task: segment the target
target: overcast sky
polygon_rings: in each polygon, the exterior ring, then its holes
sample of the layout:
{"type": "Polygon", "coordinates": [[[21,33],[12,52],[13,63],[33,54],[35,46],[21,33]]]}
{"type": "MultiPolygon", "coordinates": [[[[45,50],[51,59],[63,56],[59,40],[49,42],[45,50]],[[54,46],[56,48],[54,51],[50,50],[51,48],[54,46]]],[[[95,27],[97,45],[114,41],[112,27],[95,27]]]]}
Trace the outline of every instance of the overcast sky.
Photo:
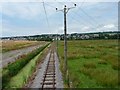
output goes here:
{"type": "Polygon", "coordinates": [[[77,7],[70,10],[69,11],[67,14],[67,32],[70,33],[78,33],[97,32],[110,31],[114,31],[118,30],[118,3],[116,2],[87,2],[87,0],[83,0],[82,2],[62,2],[58,3],[57,0],[53,1],[55,2],[46,2],[44,3],[47,15],[48,20],[48,24],[47,21],[44,9],[43,4],[42,2],[28,2],[30,1],[24,2],[7,2],[1,3],[0,12],[0,21],[2,32],[2,37],[11,36],[17,36],[30,35],[49,34],[53,34],[57,33],[62,34],[63,32],[63,21],[64,23],[63,16],[63,12],[61,11],[56,12],[55,7],[58,7],[58,9],[63,9],[63,5],[65,4],[68,6],[66,7],[71,7],[75,6],[72,4],[76,3],[77,5],[77,7]]]}

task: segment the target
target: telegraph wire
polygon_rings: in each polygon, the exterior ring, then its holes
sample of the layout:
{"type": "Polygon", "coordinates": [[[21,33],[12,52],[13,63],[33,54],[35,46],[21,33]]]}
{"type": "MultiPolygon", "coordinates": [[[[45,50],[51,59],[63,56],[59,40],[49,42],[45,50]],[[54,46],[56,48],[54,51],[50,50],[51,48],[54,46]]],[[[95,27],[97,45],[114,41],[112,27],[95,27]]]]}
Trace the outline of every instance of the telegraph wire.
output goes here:
{"type": "Polygon", "coordinates": [[[82,1],[84,2],[82,2],[80,7],[82,7],[85,2],[85,0],[82,1]]]}
{"type": "MultiPolygon", "coordinates": [[[[96,26],[88,20],[88,21],[85,20],[85,18],[80,18],[84,21],[85,21],[91,25],[92,26],[96,26]]],[[[81,17],[83,16],[80,16],[77,12],[76,14],[75,10],[73,14],[77,16],[81,17]]]]}
{"type": "Polygon", "coordinates": [[[48,29],[50,27],[47,14],[44,2],[43,0],[43,6],[46,18],[46,19],[48,25],[48,29]]]}
{"type": "MultiPolygon", "coordinates": [[[[57,8],[47,3],[45,3],[43,1],[44,10],[46,15],[46,19],[49,27],[49,24],[48,19],[45,7],[44,3],[45,4],[46,4],[46,5],[51,7],[52,8],[57,8]]],[[[76,21],[76,22],[81,24],[81,22],[77,19],[73,17],[75,16],[70,15],[72,16],[70,16],[72,20],[76,21]]],[[[92,26],[94,26],[97,27],[89,21],[86,22],[88,23],[92,26]]],[[[74,15],[82,17],[78,14],[78,13],[75,12],[74,15]],[[76,13],[76,14],[75,15],[75,13],[76,13]]],[[[86,15],[90,18],[92,17],[90,16],[84,11],[82,12],[86,13],[86,15]]],[[[61,2],[56,2],[58,3],[62,5],[64,4],[61,2]]],[[[81,6],[85,3],[83,2],[82,2],[81,6]]],[[[96,28],[92,27],[90,28],[94,29],[96,28]]],[[[83,24],[86,26],[86,24],[82,23],[83,24]]],[[[86,19],[82,20],[85,21],[85,20],[86,19]]],[[[80,18],[82,19],[84,18],[80,18]]],[[[85,1],[86,0],[84,0],[84,1],[85,1]]],[[[75,3],[74,2],[74,4],[75,4],[75,3]]],[[[79,8],[80,8],[80,7],[79,6],[79,8]]]]}
{"type": "MultiPolygon", "coordinates": [[[[78,19],[75,19],[74,17],[71,16],[72,19],[77,22],[81,24],[81,22],[78,19]]],[[[91,26],[95,26],[95,25],[88,21],[87,23],[89,23],[91,26]]],[[[76,14],[74,13],[75,15],[77,14],[77,16],[79,16],[79,14],[76,13],[76,14]]],[[[81,5],[83,5],[84,2],[83,1],[81,5]]],[[[60,3],[62,6],[63,4],[60,3]]],[[[85,26],[87,26],[84,24],[85,26]]],[[[75,3],[72,3],[75,4],[75,3]]],[[[93,29],[93,28],[91,27],[93,29]]],[[[85,1],[85,0],[84,1],[85,1]]],[[[58,3],[59,3],[59,2],[58,3]]],[[[82,19],[83,19],[83,18],[82,19]]],[[[84,20],[83,20],[84,21],[84,20]]],[[[83,24],[83,23],[82,23],[83,24]]]]}
{"type": "MultiPolygon", "coordinates": [[[[84,0],[78,8],[81,9],[81,10],[84,14],[90,18],[96,23],[98,23],[95,19],[83,10],[82,6],[85,2],[85,0],[84,0]]],[[[72,3],[74,3],[73,1],[72,3]]]]}
{"type": "MultiPolygon", "coordinates": [[[[92,21],[96,24],[98,25],[94,27],[96,28],[92,28],[94,29],[98,28],[104,25],[102,24],[98,24],[98,22],[91,16],[83,10],[84,9],[80,7],[84,4],[85,1],[85,0],[84,1],[84,2],[82,2],[81,6],[77,7],[80,9],[81,9],[82,12],[92,20],[90,21],[92,21]]],[[[73,3],[73,2],[72,1],[72,3],[73,3]]],[[[76,14],[77,14],[77,13],[76,12],[76,14]]]]}
{"type": "Polygon", "coordinates": [[[86,27],[86,24],[79,21],[78,19],[74,18],[74,16],[70,15],[70,17],[68,17],[80,24],[84,24],[86,27]]]}
{"type": "Polygon", "coordinates": [[[54,9],[57,8],[47,3],[43,3],[54,9]]]}

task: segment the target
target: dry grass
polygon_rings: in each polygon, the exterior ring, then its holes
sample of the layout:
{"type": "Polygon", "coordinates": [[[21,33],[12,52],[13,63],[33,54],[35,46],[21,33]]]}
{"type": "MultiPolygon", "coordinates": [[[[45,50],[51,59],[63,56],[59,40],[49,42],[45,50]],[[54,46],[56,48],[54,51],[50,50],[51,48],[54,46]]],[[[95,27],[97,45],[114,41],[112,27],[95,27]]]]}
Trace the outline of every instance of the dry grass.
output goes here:
{"type": "Polygon", "coordinates": [[[3,41],[2,42],[2,52],[5,52],[9,51],[23,48],[36,45],[40,43],[41,43],[41,44],[45,42],[32,41],[22,40],[16,41],[12,40],[6,41],[7,40],[3,41]]]}
{"type": "Polygon", "coordinates": [[[89,69],[90,68],[96,68],[96,63],[92,62],[86,62],[84,65],[84,67],[89,69]]]}
{"type": "Polygon", "coordinates": [[[107,61],[103,60],[99,60],[98,63],[99,64],[107,64],[107,61]]]}

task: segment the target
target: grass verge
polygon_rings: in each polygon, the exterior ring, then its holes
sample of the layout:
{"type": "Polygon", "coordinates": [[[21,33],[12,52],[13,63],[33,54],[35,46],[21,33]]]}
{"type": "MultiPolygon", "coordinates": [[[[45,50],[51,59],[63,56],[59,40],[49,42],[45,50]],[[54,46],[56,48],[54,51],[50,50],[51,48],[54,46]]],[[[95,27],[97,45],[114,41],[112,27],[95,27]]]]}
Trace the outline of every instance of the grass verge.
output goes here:
{"type": "Polygon", "coordinates": [[[13,63],[8,65],[7,67],[3,69],[2,80],[3,88],[6,87],[6,86],[9,82],[11,78],[12,77],[19,73],[20,70],[28,64],[28,63],[33,61],[34,59],[32,58],[34,58],[48,46],[48,44],[46,45],[41,47],[28,54],[24,57],[19,60],[17,60],[13,63]]]}

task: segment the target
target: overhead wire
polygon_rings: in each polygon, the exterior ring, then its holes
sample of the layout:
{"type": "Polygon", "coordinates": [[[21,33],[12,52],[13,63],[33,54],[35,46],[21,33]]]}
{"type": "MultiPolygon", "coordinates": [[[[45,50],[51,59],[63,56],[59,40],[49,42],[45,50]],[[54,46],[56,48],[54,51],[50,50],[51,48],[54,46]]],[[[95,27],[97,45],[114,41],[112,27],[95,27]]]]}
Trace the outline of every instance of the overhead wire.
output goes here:
{"type": "Polygon", "coordinates": [[[46,18],[46,19],[48,25],[48,29],[50,27],[47,14],[44,2],[43,0],[43,6],[46,18]]]}
{"type": "MultiPolygon", "coordinates": [[[[80,24],[82,23],[81,22],[77,19],[73,17],[75,16],[70,15],[70,16],[72,19],[73,20],[80,24]]],[[[88,22],[91,26],[95,26],[90,22],[88,20],[87,24],[88,22]]],[[[82,6],[84,2],[82,2],[81,6],[82,6]]],[[[59,4],[64,5],[62,3],[59,4]]],[[[83,23],[82,24],[86,25],[85,26],[87,25],[83,23]]],[[[83,21],[85,21],[84,19],[83,21]]],[[[86,0],[84,0],[84,1],[85,1],[86,0]]],[[[59,2],[58,1],[58,3],[59,3],[59,2]]],[[[75,4],[75,3],[74,2],[74,4],[75,4]]],[[[75,14],[74,13],[74,15],[75,15],[75,14]]],[[[77,16],[78,16],[78,15],[77,14],[77,16]]],[[[83,18],[82,17],[82,19],[83,19],[83,18]]],[[[93,28],[92,27],[92,29],[93,29],[93,28]]]]}
{"type": "MultiPolygon", "coordinates": [[[[46,5],[54,9],[55,11],[56,7],[52,5],[47,3],[43,3],[45,4],[44,6],[45,8],[45,5],[46,5]]],[[[46,9],[44,9],[44,10],[45,10],[46,9]]],[[[47,16],[47,15],[46,14],[46,16],[47,16]]],[[[47,20],[48,22],[48,19],[47,20]]]]}
{"type": "Polygon", "coordinates": [[[47,3],[43,3],[49,6],[50,7],[55,9],[56,7],[53,6],[47,3]]]}
{"type": "Polygon", "coordinates": [[[84,2],[82,2],[80,7],[82,7],[85,2],[85,0],[82,1],[84,2]]]}
{"type": "MultiPolygon", "coordinates": [[[[97,28],[101,26],[103,26],[103,24],[98,24],[98,22],[94,19],[96,18],[94,18],[86,12],[84,11],[82,7],[81,7],[85,1],[85,0],[84,1],[81,6],[77,7],[87,16],[91,19],[91,22],[92,20],[95,24],[99,25],[95,27],[97,28]]],[[[74,4],[76,3],[71,2],[74,4]]]]}
{"type": "MultiPolygon", "coordinates": [[[[93,22],[98,23],[95,19],[83,10],[82,6],[85,2],[85,0],[84,0],[78,8],[81,9],[82,12],[87,16],[93,20],[91,21],[95,21],[93,22]]],[[[76,4],[74,2],[71,3],[76,4]]]]}
{"type": "Polygon", "coordinates": [[[98,23],[93,17],[88,14],[81,8],[81,11],[85,14],[90,18],[91,18],[91,22],[92,21],[96,24],[98,25],[94,28],[97,28],[101,26],[102,26],[102,24],[98,24],[98,23]]]}
{"type": "MultiPolygon", "coordinates": [[[[81,20],[82,20],[87,23],[88,23],[92,26],[96,26],[88,20],[88,21],[84,19],[86,18],[81,18],[81,20]]],[[[78,17],[83,17],[81,16],[74,11],[73,12],[75,13],[71,13],[77,16],[78,17]]]]}
{"type": "MultiPolygon", "coordinates": [[[[82,22],[81,22],[78,20],[73,17],[75,16],[70,16],[71,19],[76,23],[82,26],[82,25],[85,26],[86,26],[86,24],[82,22]]],[[[69,29],[71,29],[70,27],[69,29]]]]}
{"type": "MultiPolygon", "coordinates": [[[[45,7],[45,6],[44,3],[45,4],[51,7],[52,8],[57,8],[49,4],[43,2],[44,11],[45,11],[47,22],[49,27],[49,24],[47,14],[45,7]]],[[[81,22],[77,19],[75,19],[75,18],[71,16],[72,20],[74,20],[76,22],[81,24],[81,22]]],[[[86,13],[86,12],[82,10],[84,13],[85,14],[90,18],[92,17],[90,16],[86,13]]],[[[89,21],[86,22],[88,23],[92,26],[95,26],[89,21]]],[[[62,5],[65,3],[60,2],[56,2],[62,5]]],[[[76,14],[73,15],[81,16],[80,15],[76,13],[76,14]]],[[[83,2],[82,2],[81,6],[85,3],[83,2]]],[[[96,28],[91,28],[94,29],[96,28]]],[[[74,2],[73,4],[75,4],[74,2]]],[[[85,21],[84,19],[83,21],[85,21]]],[[[86,0],[84,0],[84,1],[85,1],[86,0]]],[[[80,8],[80,7],[79,6],[79,8],[80,8]]],[[[82,17],[82,19],[83,19],[83,18],[82,17]]],[[[92,20],[93,20],[93,19],[92,18],[92,20]]],[[[83,24],[83,23],[82,22],[82,24],[83,24]]],[[[84,25],[85,25],[85,24],[84,23],[84,25]]]]}

